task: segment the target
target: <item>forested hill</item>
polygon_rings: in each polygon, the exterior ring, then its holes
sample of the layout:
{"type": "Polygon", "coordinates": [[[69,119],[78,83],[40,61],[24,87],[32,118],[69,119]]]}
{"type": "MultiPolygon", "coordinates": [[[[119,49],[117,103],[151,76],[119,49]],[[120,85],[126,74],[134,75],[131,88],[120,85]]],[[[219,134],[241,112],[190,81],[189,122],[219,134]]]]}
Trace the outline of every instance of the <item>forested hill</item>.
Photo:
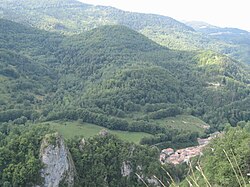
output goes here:
{"type": "Polygon", "coordinates": [[[135,30],[141,30],[147,27],[156,27],[168,29],[172,28],[175,29],[188,31],[192,31],[194,30],[190,27],[169,17],[157,15],[149,14],[144,14],[127,12],[117,9],[111,7],[99,6],[95,6],[82,3],[76,0],[56,0],[48,1],[50,0],[34,1],[36,0],[21,1],[17,3],[13,0],[9,0],[1,2],[1,7],[2,11],[1,16],[5,18],[35,26],[39,28],[52,30],[57,31],[57,30],[61,31],[78,33],[87,30],[94,28],[97,26],[111,24],[119,24],[127,26],[135,30]],[[27,19],[27,15],[30,19],[27,19]]]}
{"type": "Polygon", "coordinates": [[[140,34],[124,26],[104,26],[75,36],[65,36],[38,30],[5,20],[0,20],[1,30],[0,40],[1,54],[1,67],[0,78],[1,89],[0,122],[6,122],[24,117],[33,120],[39,119],[46,120],[68,119],[73,120],[81,119],[87,122],[113,129],[148,132],[154,134],[165,133],[166,129],[156,125],[153,120],[162,119],[179,114],[190,114],[200,117],[213,126],[210,130],[222,129],[224,124],[228,122],[234,125],[240,120],[249,120],[249,72],[246,66],[225,56],[210,51],[200,52],[194,52],[174,51],[159,45],[140,34]]]}
{"type": "Polygon", "coordinates": [[[100,28],[96,28],[88,32],[82,34],[71,36],[69,40],[71,43],[64,43],[67,45],[74,46],[77,48],[83,49],[85,48],[93,52],[101,53],[101,50],[109,55],[110,53],[114,53],[118,54],[123,51],[127,50],[127,52],[132,53],[145,52],[158,51],[163,49],[167,49],[153,42],[149,39],[143,35],[139,33],[124,26],[118,25],[101,26],[100,28]]]}
{"type": "Polygon", "coordinates": [[[243,36],[239,34],[233,35],[223,35],[225,38],[215,36],[202,32],[205,30],[196,30],[191,27],[184,24],[169,17],[157,15],[128,12],[110,7],[88,5],[75,0],[51,0],[53,1],[44,0],[38,1],[34,0],[18,1],[18,3],[14,0],[2,0],[0,6],[0,17],[50,31],[55,31],[66,34],[80,33],[103,25],[113,25],[118,24],[126,26],[139,32],[145,35],[156,42],[172,49],[193,50],[208,49],[228,55],[239,61],[249,63],[249,55],[250,48],[248,43],[243,41],[249,41],[249,34],[243,36]]]}

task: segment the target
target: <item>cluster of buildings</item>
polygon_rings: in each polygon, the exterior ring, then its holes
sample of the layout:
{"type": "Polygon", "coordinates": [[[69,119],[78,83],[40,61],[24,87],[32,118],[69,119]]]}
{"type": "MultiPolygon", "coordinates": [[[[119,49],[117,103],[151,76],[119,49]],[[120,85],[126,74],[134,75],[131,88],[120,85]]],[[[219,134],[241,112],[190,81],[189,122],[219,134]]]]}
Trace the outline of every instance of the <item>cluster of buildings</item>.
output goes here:
{"type": "Polygon", "coordinates": [[[202,152],[205,146],[213,139],[219,135],[221,134],[219,133],[213,133],[215,134],[211,134],[210,137],[204,139],[198,138],[197,140],[199,144],[198,146],[189,147],[182,149],[181,149],[174,151],[174,149],[170,148],[164,149],[162,150],[160,156],[160,160],[163,164],[166,163],[170,163],[175,165],[180,164],[184,162],[189,162],[190,158],[192,158],[196,156],[202,155],[202,152]]]}
{"type": "Polygon", "coordinates": [[[202,154],[202,148],[205,146],[193,146],[195,147],[190,147],[183,149],[176,150],[175,152],[173,151],[170,155],[168,151],[166,155],[166,150],[170,150],[171,148],[166,149],[162,150],[162,152],[160,156],[160,161],[163,163],[168,162],[166,163],[171,163],[175,165],[180,164],[184,162],[188,162],[190,158],[197,156],[202,154]]]}

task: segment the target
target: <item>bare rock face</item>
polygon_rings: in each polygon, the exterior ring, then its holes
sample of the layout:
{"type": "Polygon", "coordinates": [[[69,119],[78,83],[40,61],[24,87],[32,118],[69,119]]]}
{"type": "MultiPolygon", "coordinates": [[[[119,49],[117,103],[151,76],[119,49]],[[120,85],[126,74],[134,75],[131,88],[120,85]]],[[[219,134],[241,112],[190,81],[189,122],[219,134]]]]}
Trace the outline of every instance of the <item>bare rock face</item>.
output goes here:
{"type": "Polygon", "coordinates": [[[45,138],[44,138],[41,146],[40,153],[41,160],[44,165],[44,167],[41,171],[41,175],[44,179],[44,183],[43,186],[46,187],[57,187],[62,184],[63,184],[70,187],[74,185],[74,177],[76,172],[75,169],[72,158],[69,151],[66,146],[63,140],[58,134],[59,133],[53,133],[55,134],[50,134],[45,136],[45,138]]]}
{"type": "Polygon", "coordinates": [[[133,170],[132,171],[131,163],[127,161],[125,161],[122,163],[121,172],[122,176],[125,177],[130,176],[130,174],[131,174],[133,170]]]}

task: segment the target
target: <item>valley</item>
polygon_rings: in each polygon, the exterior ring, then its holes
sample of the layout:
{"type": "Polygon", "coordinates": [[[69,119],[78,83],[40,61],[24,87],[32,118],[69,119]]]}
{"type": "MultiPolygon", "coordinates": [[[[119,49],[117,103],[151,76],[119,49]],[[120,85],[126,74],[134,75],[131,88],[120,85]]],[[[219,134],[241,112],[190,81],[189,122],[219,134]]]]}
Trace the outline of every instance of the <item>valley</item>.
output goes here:
{"type": "Polygon", "coordinates": [[[238,29],[217,27],[205,23],[195,22],[183,23],[166,16],[128,12],[109,7],[88,5],[74,0],[23,0],[17,3],[13,0],[0,0],[0,186],[8,187],[31,186],[89,186],[132,187],[173,185],[184,186],[192,185],[201,186],[208,185],[207,179],[214,186],[240,187],[245,185],[249,171],[250,95],[250,42],[250,32],[238,29]],[[195,152],[190,160],[191,166],[178,161],[160,163],[159,158],[163,149],[170,148],[185,154],[195,152]],[[202,151],[204,155],[198,159],[196,151],[200,153],[199,140],[205,140],[215,132],[224,133],[221,137],[211,140],[202,151]],[[53,163],[56,170],[60,171],[58,175],[54,176],[53,163]]]}

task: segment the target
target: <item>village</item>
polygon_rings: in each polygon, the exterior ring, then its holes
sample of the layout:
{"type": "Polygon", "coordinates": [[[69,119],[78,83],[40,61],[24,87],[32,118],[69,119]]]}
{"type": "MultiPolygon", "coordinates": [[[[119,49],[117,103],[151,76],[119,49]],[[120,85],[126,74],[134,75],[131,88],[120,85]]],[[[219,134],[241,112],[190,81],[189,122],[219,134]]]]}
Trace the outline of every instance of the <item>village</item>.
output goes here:
{"type": "Polygon", "coordinates": [[[210,141],[217,137],[221,135],[221,133],[217,132],[216,132],[212,134],[207,138],[202,139],[200,138],[197,139],[199,145],[191,147],[188,147],[183,149],[179,149],[175,151],[174,150],[173,148],[169,148],[165,149],[162,150],[160,156],[160,160],[162,164],[169,163],[176,165],[186,162],[187,163],[189,162],[190,158],[192,158],[196,156],[202,155],[202,152],[207,145],[208,145],[210,141]]]}

